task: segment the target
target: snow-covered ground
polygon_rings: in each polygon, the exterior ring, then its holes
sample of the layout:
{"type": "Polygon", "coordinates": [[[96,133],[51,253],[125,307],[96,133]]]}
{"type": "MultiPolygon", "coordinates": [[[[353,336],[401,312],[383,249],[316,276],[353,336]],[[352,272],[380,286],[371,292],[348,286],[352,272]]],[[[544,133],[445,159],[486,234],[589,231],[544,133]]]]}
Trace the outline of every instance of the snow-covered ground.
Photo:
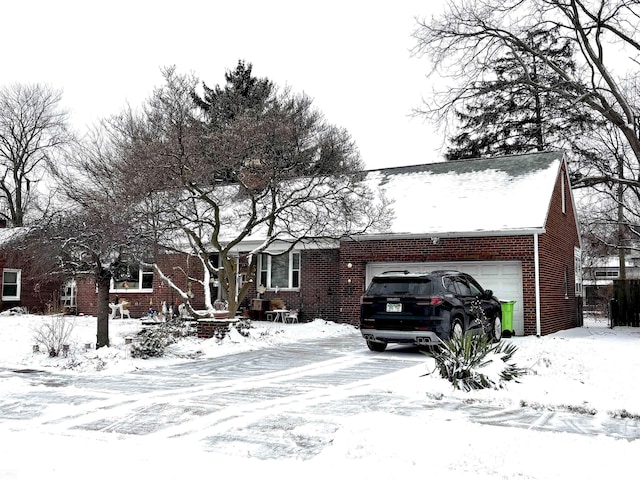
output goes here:
{"type": "MultiPolygon", "coordinates": [[[[9,480],[33,478],[41,474],[51,478],[145,478],[168,479],[188,477],[209,478],[223,471],[242,479],[254,476],[281,478],[323,478],[335,472],[346,478],[374,478],[416,474],[449,478],[518,478],[522,479],[583,478],[637,478],[637,455],[640,440],[617,439],[610,436],[579,435],[473,423],[461,412],[449,409],[426,409],[408,417],[374,411],[343,418],[329,445],[318,455],[309,460],[260,460],[207,453],[187,440],[156,441],[142,436],[114,441],[102,435],[52,435],[0,418],[1,457],[0,478],[9,480]]],[[[393,375],[381,378],[379,387],[411,402],[426,398],[471,402],[513,408],[531,407],[544,411],[568,411],[603,419],[622,416],[640,419],[640,329],[623,327],[610,329],[600,319],[589,319],[585,326],[541,338],[521,337],[505,340],[518,346],[514,361],[530,371],[519,383],[509,382],[503,389],[468,392],[456,391],[434,372],[432,358],[393,375]]],[[[48,318],[29,315],[4,316],[0,316],[0,369],[56,369],[76,375],[112,375],[121,372],[222,355],[307,339],[331,336],[360,336],[354,327],[317,320],[306,324],[289,325],[255,322],[249,338],[233,333],[223,341],[188,338],[172,346],[164,358],[143,360],[131,358],[124,340],[139,331],[140,320],[115,320],[110,325],[111,348],[86,350],[84,345],[95,341],[96,317],[66,317],[74,325],[68,357],[53,358],[32,351],[34,333],[48,318]]],[[[6,375],[0,378],[0,398],[16,388],[17,379],[6,375]]]]}

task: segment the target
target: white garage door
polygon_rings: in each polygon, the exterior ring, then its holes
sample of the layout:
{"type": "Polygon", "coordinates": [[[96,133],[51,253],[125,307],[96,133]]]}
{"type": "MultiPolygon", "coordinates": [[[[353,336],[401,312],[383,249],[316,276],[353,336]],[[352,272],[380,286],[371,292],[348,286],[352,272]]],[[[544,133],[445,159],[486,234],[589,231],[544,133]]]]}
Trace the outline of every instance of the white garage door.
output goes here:
{"type": "Polygon", "coordinates": [[[521,261],[479,261],[477,262],[450,262],[416,263],[391,263],[375,262],[367,264],[366,275],[367,286],[372,277],[385,271],[398,270],[407,270],[411,272],[424,272],[436,270],[457,270],[470,274],[480,283],[483,288],[493,290],[495,296],[501,300],[515,301],[513,316],[513,326],[517,335],[524,335],[523,320],[523,304],[522,271],[521,261]]]}

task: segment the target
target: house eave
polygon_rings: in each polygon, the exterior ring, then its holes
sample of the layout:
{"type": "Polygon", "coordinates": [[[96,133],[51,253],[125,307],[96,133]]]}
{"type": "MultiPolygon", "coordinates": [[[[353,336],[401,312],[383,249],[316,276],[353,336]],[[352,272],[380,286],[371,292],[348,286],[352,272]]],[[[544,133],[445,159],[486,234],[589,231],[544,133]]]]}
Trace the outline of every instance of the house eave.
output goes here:
{"type": "Polygon", "coordinates": [[[404,240],[429,238],[433,239],[456,238],[470,238],[516,236],[531,236],[537,234],[543,234],[547,231],[543,226],[536,228],[532,228],[505,230],[485,231],[438,232],[412,233],[408,232],[404,233],[384,233],[357,235],[344,240],[360,241],[371,240],[393,240],[400,239],[404,240]]]}
{"type": "MultiPolygon", "coordinates": [[[[296,242],[295,250],[335,249],[339,247],[339,241],[332,239],[323,239],[319,240],[303,240],[296,242]]],[[[238,253],[254,251],[264,245],[264,240],[247,240],[240,243],[230,250],[233,253],[238,253]]],[[[266,250],[275,252],[285,250],[290,247],[290,242],[284,241],[274,241],[266,250]]]]}

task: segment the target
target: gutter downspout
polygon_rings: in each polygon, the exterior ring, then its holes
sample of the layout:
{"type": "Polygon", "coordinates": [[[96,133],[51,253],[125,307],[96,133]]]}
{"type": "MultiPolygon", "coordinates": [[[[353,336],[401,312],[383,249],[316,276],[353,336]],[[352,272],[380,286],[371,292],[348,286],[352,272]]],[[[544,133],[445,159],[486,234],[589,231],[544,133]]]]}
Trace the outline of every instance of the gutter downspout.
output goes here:
{"type": "Polygon", "coordinates": [[[536,233],[533,238],[534,238],[534,259],[535,281],[535,296],[536,318],[536,334],[539,338],[541,335],[541,329],[540,306],[540,280],[539,257],[539,235],[536,233]]]}

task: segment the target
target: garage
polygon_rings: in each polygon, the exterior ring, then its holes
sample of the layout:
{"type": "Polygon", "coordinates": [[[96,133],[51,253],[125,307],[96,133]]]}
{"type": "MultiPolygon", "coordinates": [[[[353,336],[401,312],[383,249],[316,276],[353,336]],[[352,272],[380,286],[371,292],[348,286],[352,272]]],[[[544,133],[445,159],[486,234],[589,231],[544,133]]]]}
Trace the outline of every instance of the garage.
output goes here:
{"type": "Polygon", "coordinates": [[[367,263],[366,272],[366,284],[368,285],[372,277],[385,271],[400,270],[406,270],[410,272],[421,272],[439,270],[455,270],[464,272],[473,276],[484,288],[493,290],[495,296],[501,300],[515,301],[513,317],[513,326],[517,335],[524,335],[522,266],[520,261],[470,261],[468,262],[440,262],[418,263],[398,263],[376,262],[367,263]]]}

